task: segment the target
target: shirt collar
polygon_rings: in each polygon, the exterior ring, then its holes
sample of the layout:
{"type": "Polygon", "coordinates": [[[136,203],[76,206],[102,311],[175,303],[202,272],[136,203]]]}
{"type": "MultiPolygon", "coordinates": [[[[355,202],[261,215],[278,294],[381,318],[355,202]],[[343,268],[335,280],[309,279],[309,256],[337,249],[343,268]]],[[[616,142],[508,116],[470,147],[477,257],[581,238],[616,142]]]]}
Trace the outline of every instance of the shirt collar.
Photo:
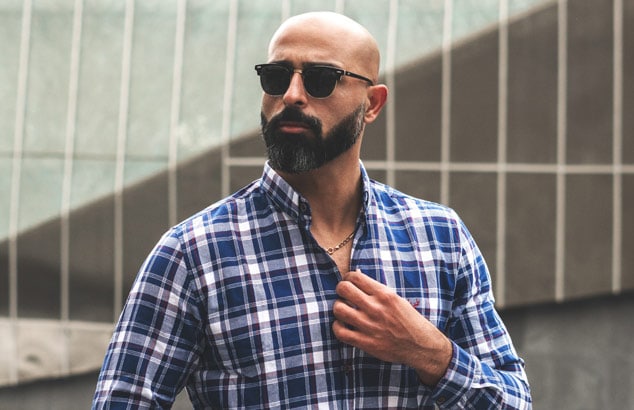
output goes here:
{"type": "MultiPolygon", "coordinates": [[[[297,219],[300,215],[309,213],[309,208],[308,201],[298,192],[293,188],[273,169],[267,160],[265,164],[261,180],[261,188],[275,205],[279,209],[297,219]]],[[[370,207],[372,195],[370,189],[370,180],[363,164],[360,160],[359,163],[363,185],[363,209],[366,216],[370,214],[370,207]]]]}

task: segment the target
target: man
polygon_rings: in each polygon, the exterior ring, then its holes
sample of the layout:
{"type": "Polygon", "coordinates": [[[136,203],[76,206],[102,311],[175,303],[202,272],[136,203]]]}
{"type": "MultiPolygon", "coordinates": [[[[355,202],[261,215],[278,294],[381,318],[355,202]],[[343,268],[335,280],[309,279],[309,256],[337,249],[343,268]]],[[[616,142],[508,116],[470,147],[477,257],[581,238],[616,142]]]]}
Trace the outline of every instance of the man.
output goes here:
{"type": "Polygon", "coordinates": [[[271,40],[267,63],[256,66],[263,90],[261,122],[269,159],[261,179],[176,226],[164,235],[141,268],[110,344],[99,379],[93,408],[169,407],[180,390],[186,386],[195,408],[530,408],[530,395],[522,360],[517,356],[504,326],[494,309],[488,270],[470,234],[451,209],[411,197],[369,179],[359,159],[364,126],[375,121],[387,99],[387,88],[378,81],[379,54],[376,42],[364,28],[348,18],[334,13],[310,13],[293,17],[282,24],[271,40]]]}

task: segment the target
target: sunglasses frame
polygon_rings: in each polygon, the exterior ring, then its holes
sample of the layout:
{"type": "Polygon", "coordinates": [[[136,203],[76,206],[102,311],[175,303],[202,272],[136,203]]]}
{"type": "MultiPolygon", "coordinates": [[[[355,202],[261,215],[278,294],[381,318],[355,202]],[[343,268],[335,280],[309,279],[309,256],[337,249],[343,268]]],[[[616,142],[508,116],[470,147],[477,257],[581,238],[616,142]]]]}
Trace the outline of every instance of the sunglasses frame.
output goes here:
{"type": "MultiPolygon", "coordinates": [[[[285,64],[277,63],[268,63],[266,64],[259,64],[254,67],[257,73],[257,75],[261,77],[263,69],[270,67],[276,67],[283,68],[289,75],[288,85],[282,93],[278,94],[271,94],[265,91],[263,85],[262,87],[265,93],[274,96],[279,96],[284,95],[290,86],[292,77],[295,73],[299,73],[302,77],[302,83],[307,94],[314,98],[321,99],[329,97],[334,91],[338,82],[339,82],[344,75],[364,81],[370,85],[374,85],[374,82],[368,78],[358,74],[335,67],[324,65],[314,65],[301,69],[297,69],[285,64]],[[310,93],[306,87],[304,73],[305,70],[309,70],[311,69],[325,69],[334,72],[337,76],[335,83],[330,92],[326,95],[322,97],[317,97],[310,93]]],[[[261,81],[260,80],[262,86],[262,79],[261,81]]]]}

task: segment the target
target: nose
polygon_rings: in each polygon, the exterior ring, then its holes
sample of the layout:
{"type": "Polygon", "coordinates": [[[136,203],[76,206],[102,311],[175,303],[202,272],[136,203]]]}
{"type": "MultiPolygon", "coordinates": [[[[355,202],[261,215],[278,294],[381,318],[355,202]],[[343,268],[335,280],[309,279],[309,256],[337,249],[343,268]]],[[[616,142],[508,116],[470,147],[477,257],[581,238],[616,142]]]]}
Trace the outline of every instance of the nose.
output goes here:
{"type": "Polygon", "coordinates": [[[291,77],[290,83],[288,88],[284,94],[283,97],[284,104],[288,106],[293,105],[304,106],[307,102],[307,94],[304,87],[303,83],[303,79],[301,74],[301,70],[295,69],[291,77]]]}

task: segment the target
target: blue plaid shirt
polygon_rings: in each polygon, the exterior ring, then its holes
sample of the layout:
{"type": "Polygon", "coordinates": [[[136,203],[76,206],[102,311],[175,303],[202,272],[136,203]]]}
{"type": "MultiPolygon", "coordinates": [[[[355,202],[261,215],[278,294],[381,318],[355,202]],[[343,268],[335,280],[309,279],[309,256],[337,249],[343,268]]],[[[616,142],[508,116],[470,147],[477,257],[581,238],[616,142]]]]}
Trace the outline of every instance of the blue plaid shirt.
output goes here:
{"type": "Polygon", "coordinates": [[[410,197],[370,179],[361,164],[365,200],[353,246],[350,270],[359,270],[395,290],[453,341],[453,356],[448,371],[436,387],[422,385],[413,369],[403,365],[383,362],[336,339],[332,330],[335,287],[342,276],[333,261],[310,234],[311,210],[307,201],[266,164],[262,178],[169,230],[154,248],[139,272],[111,341],[98,382],[92,408],[168,408],[180,390],[186,387],[195,408],[267,408],[374,409],[397,408],[530,408],[530,395],[522,360],[517,355],[504,326],[493,307],[489,273],[481,255],[467,229],[453,211],[442,206],[410,197]]]}

